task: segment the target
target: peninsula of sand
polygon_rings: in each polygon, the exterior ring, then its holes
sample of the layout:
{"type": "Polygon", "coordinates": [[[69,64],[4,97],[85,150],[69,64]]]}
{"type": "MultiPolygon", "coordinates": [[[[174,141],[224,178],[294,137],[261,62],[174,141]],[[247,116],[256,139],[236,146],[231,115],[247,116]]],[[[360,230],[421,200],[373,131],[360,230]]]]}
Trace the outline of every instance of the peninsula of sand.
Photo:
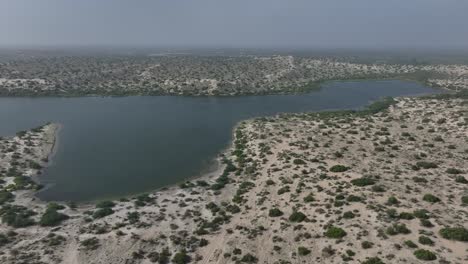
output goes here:
{"type": "Polygon", "coordinates": [[[464,96],[440,96],[423,98],[399,98],[374,104],[364,111],[350,111],[296,114],[287,114],[244,121],[235,126],[233,145],[219,157],[223,164],[218,174],[192,180],[154,192],[111,201],[101,201],[94,204],[46,203],[34,198],[34,192],[42,187],[32,179],[48,162],[59,125],[50,124],[0,140],[0,263],[256,263],[367,263],[468,263],[468,99],[464,96]]]}

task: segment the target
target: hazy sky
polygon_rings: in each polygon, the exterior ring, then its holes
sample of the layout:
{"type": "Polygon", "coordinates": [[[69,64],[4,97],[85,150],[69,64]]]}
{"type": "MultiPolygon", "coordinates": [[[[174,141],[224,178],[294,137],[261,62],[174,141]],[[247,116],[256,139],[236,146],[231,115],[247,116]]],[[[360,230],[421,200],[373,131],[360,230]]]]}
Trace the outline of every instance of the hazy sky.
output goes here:
{"type": "Polygon", "coordinates": [[[468,0],[255,0],[71,0],[0,0],[0,45],[108,45],[207,46],[255,46],[330,47],[468,47],[468,0]]]}

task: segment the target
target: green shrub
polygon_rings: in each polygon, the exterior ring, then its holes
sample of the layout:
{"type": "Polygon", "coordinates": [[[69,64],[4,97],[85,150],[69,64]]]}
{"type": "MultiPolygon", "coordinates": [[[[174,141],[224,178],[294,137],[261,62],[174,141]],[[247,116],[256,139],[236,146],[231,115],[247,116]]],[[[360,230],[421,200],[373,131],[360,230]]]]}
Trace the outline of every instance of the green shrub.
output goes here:
{"type": "Polygon", "coordinates": [[[414,216],[420,219],[428,219],[430,218],[429,213],[429,211],[424,209],[420,209],[418,210],[414,210],[413,213],[414,216]]]}
{"type": "Polygon", "coordinates": [[[306,219],[306,215],[301,212],[295,211],[290,215],[289,220],[289,221],[294,222],[301,222],[305,220],[306,219]]]}
{"type": "Polygon", "coordinates": [[[107,201],[107,200],[105,201],[101,201],[96,204],[96,208],[113,208],[115,205],[116,204],[112,201],[107,201]]]}
{"type": "Polygon", "coordinates": [[[3,234],[0,233],[0,247],[1,247],[9,243],[10,242],[7,236],[3,234]]]}
{"type": "Polygon", "coordinates": [[[102,218],[109,215],[113,214],[114,212],[111,208],[107,207],[106,207],[96,210],[93,214],[93,216],[95,219],[102,218]]]}
{"type": "Polygon", "coordinates": [[[348,170],[349,168],[343,165],[336,165],[332,166],[329,170],[332,172],[343,172],[348,170]]]}
{"type": "Polygon", "coordinates": [[[293,162],[294,164],[299,165],[306,164],[306,162],[301,159],[294,159],[293,162]]]}
{"type": "Polygon", "coordinates": [[[325,236],[329,238],[331,238],[338,239],[343,237],[347,235],[347,233],[341,228],[333,226],[330,226],[325,233],[325,236]]]}
{"type": "Polygon", "coordinates": [[[412,232],[407,228],[405,224],[395,224],[387,228],[386,233],[389,235],[408,234],[412,232]]]}
{"type": "Polygon", "coordinates": [[[99,241],[96,237],[92,237],[87,239],[86,239],[80,242],[80,245],[86,250],[95,250],[100,247],[99,241]]]}
{"type": "Polygon", "coordinates": [[[387,204],[392,205],[396,205],[400,203],[398,199],[396,197],[392,196],[390,196],[387,201],[387,204]]]}
{"type": "Polygon", "coordinates": [[[351,180],[351,182],[353,185],[362,187],[375,184],[375,181],[372,179],[368,177],[363,177],[359,178],[351,180]]]}
{"type": "Polygon", "coordinates": [[[35,215],[35,211],[30,210],[23,206],[13,205],[7,205],[2,207],[0,211],[0,215],[2,216],[2,222],[10,226],[17,228],[29,226],[34,224],[34,220],[31,219],[30,216],[35,215]]]}
{"type": "Polygon", "coordinates": [[[380,185],[373,185],[371,189],[372,191],[377,192],[385,192],[386,190],[384,186],[380,185]]]}
{"type": "Polygon", "coordinates": [[[445,228],[442,228],[439,233],[440,233],[441,236],[446,239],[460,241],[467,242],[468,240],[468,231],[466,228],[462,227],[449,227],[445,228]]]}
{"type": "Polygon", "coordinates": [[[204,180],[197,180],[196,183],[197,186],[203,187],[207,187],[209,186],[208,182],[207,182],[204,180]]]}
{"type": "Polygon", "coordinates": [[[434,243],[435,242],[428,237],[426,236],[420,236],[418,239],[419,243],[423,245],[428,245],[432,246],[434,243]]]}
{"type": "Polygon", "coordinates": [[[274,185],[275,183],[273,180],[269,179],[266,181],[267,186],[268,185],[274,185]]]}
{"type": "Polygon", "coordinates": [[[133,211],[135,212],[128,212],[127,214],[127,218],[130,223],[133,224],[139,221],[140,217],[140,215],[138,211],[133,211]]]}
{"type": "Polygon", "coordinates": [[[416,166],[420,168],[426,169],[437,168],[438,166],[438,165],[432,162],[422,161],[420,161],[416,163],[416,166]]]}
{"type": "Polygon", "coordinates": [[[280,209],[276,208],[272,208],[274,209],[270,209],[269,212],[269,216],[272,217],[278,217],[283,215],[283,213],[280,209]]]}
{"type": "Polygon", "coordinates": [[[58,210],[62,210],[65,209],[65,206],[60,204],[58,204],[54,202],[50,203],[47,206],[48,209],[58,210]]]}
{"type": "Polygon", "coordinates": [[[354,195],[349,195],[346,199],[346,201],[351,202],[361,202],[363,199],[361,197],[354,195]]]}
{"type": "Polygon", "coordinates": [[[388,209],[387,208],[386,213],[389,218],[393,218],[394,219],[399,217],[398,213],[397,215],[397,210],[395,209],[390,208],[392,209],[388,209]]]}
{"type": "Polygon", "coordinates": [[[230,212],[231,214],[235,214],[240,212],[241,210],[239,206],[232,204],[231,204],[226,207],[226,211],[230,212]]]}
{"type": "Polygon", "coordinates": [[[460,174],[464,172],[460,170],[455,168],[450,168],[446,170],[446,173],[451,174],[460,174]]]}
{"type": "Polygon", "coordinates": [[[283,193],[290,192],[290,188],[289,186],[285,186],[281,188],[277,191],[277,192],[278,195],[285,194],[283,193]]]}
{"type": "Polygon", "coordinates": [[[463,205],[468,205],[468,194],[467,196],[463,196],[461,197],[461,201],[463,205]]]}
{"type": "Polygon", "coordinates": [[[434,226],[430,220],[426,219],[420,219],[420,222],[422,226],[430,228],[434,226]]]}
{"type": "Polygon", "coordinates": [[[298,248],[298,253],[300,256],[304,256],[310,254],[311,252],[312,251],[307,248],[301,246],[299,247],[298,248]]]}
{"type": "Polygon", "coordinates": [[[380,258],[376,257],[371,257],[373,258],[370,258],[362,262],[362,264],[385,264],[380,258]]]}
{"type": "Polygon", "coordinates": [[[307,202],[311,202],[315,201],[314,195],[311,193],[308,194],[308,195],[304,197],[303,201],[309,203],[307,202]]]}
{"type": "Polygon", "coordinates": [[[436,260],[437,258],[437,256],[432,252],[428,250],[423,249],[419,249],[415,251],[414,250],[414,255],[417,259],[421,260],[425,260],[429,261],[436,260]]]}
{"type": "Polygon", "coordinates": [[[343,218],[350,219],[354,218],[355,216],[355,214],[353,212],[349,211],[348,211],[343,214],[343,218]]]}
{"type": "Polygon", "coordinates": [[[417,244],[416,244],[410,240],[407,240],[403,243],[410,248],[416,248],[418,247],[417,244]]]}
{"type": "Polygon", "coordinates": [[[372,242],[368,241],[364,241],[361,243],[361,247],[364,249],[367,249],[372,248],[374,244],[372,242]]]}
{"type": "Polygon", "coordinates": [[[52,207],[53,208],[48,208],[42,216],[39,223],[40,223],[41,226],[54,226],[58,225],[63,221],[69,218],[67,215],[60,213],[55,209],[52,207]]]}
{"type": "Polygon", "coordinates": [[[160,253],[154,252],[157,253],[154,257],[157,258],[158,263],[162,264],[166,264],[170,262],[169,261],[171,254],[169,251],[170,250],[166,247],[160,253]]]}
{"type": "Polygon", "coordinates": [[[406,220],[410,220],[414,219],[414,217],[412,213],[406,212],[402,212],[399,214],[399,218],[402,219],[406,220]]]}
{"type": "Polygon", "coordinates": [[[423,196],[423,200],[431,203],[436,203],[442,201],[439,198],[431,194],[426,194],[423,196]]]}
{"type": "Polygon", "coordinates": [[[464,177],[460,175],[461,176],[457,176],[455,179],[455,182],[464,184],[468,184],[468,180],[464,177]]]}
{"type": "Polygon", "coordinates": [[[187,254],[186,250],[181,250],[181,251],[175,254],[172,260],[173,263],[178,264],[185,264],[190,262],[191,260],[190,256],[188,255],[187,254]]]}
{"type": "Polygon", "coordinates": [[[241,259],[240,261],[244,263],[257,263],[258,261],[258,259],[254,256],[252,254],[248,253],[249,254],[244,255],[241,259]]]}
{"type": "Polygon", "coordinates": [[[0,190],[0,205],[1,205],[7,202],[12,200],[14,196],[12,193],[4,190],[0,190]]]}

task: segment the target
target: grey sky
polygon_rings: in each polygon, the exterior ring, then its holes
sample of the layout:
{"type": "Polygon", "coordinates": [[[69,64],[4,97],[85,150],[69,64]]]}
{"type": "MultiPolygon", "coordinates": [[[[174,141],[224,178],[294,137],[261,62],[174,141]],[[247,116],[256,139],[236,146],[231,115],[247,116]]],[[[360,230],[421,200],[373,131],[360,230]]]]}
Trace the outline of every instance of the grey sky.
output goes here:
{"type": "Polygon", "coordinates": [[[170,45],[187,46],[268,46],[337,47],[468,47],[468,1],[463,0],[254,0],[56,0],[0,0],[0,45],[151,45],[166,46],[170,45]]]}

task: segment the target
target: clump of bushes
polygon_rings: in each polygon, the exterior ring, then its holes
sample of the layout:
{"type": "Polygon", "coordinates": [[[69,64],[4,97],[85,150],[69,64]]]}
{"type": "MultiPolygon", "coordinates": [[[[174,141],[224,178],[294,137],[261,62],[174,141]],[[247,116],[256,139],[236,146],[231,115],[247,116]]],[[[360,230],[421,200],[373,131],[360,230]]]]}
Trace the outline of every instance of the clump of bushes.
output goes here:
{"type": "MultiPolygon", "coordinates": [[[[101,201],[96,204],[96,208],[99,208],[93,214],[93,216],[95,219],[102,218],[106,216],[110,215],[114,213],[114,210],[112,209],[115,205],[116,204],[112,201],[110,201],[104,200],[106,201],[101,201]]],[[[141,199],[144,200],[146,199],[141,199]]]]}
{"type": "Polygon", "coordinates": [[[156,262],[161,263],[169,263],[169,259],[171,255],[168,248],[164,248],[161,252],[152,252],[148,254],[148,257],[151,262],[156,263],[156,262]]]}
{"type": "Polygon", "coordinates": [[[362,264],[385,264],[380,258],[376,257],[371,257],[373,258],[370,258],[362,262],[362,264]]]}
{"type": "Polygon", "coordinates": [[[420,219],[420,222],[422,226],[427,227],[429,228],[434,227],[434,226],[430,220],[426,219],[420,219]]]}
{"type": "Polygon", "coordinates": [[[131,225],[132,224],[133,224],[139,221],[140,219],[140,215],[138,211],[133,211],[135,212],[128,212],[127,215],[127,219],[131,225]]]}
{"type": "Polygon", "coordinates": [[[258,261],[258,259],[256,257],[249,253],[247,253],[247,254],[243,256],[240,260],[241,262],[246,263],[257,263],[258,261]]]}
{"type": "Polygon", "coordinates": [[[395,224],[387,228],[386,233],[389,235],[408,234],[412,232],[407,228],[405,224],[395,224]]]}
{"type": "Polygon", "coordinates": [[[355,214],[353,212],[349,211],[348,211],[343,214],[343,218],[350,219],[354,218],[355,216],[355,214]]]}
{"type": "Polygon", "coordinates": [[[418,240],[420,244],[424,245],[428,245],[432,246],[434,243],[435,242],[428,237],[426,236],[420,236],[418,240]]]}
{"type": "Polygon", "coordinates": [[[34,220],[30,218],[32,216],[36,214],[34,211],[30,210],[23,206],[15,205],[4,205],[0,210],[0,214],[2,218],[2,222],[10,226],[17,228],[29,226],[35,224],[34,220]]]}
{"type": "Polygon", "coordinates": [[[362,187],[375,184],[375,180],[372,179],[368,177],[363,177],[359,178],[351,180],[351,183],[356,186],[362,187]]]}
{"type": "Polygon", "coordinates": [[[442,201],[439,198],[431,194],[426,194],[423,196],[423,200],[431,203],[436,203],[442,201]]]}
{"type": "Polygon", "coordinates": [[[343,165],[336,165],[332,166],[329,170],[332,172],[343,172],[348,170],[349,168],[343,165]]]}
{"type": "Polygon", "coordinates": [[[423,249],[419,249],[415,251],[413,253],[416,258],[420,260],[424,260],[429,261],[436,260],[437,258],[436,254],[428,250],[423,249]]]}
{"type": "Polygon", "coordinates": [[[298,246],[298,253],[300,256],[304,256],[310,254],[311,252],[312,251],[308,249],[308,248],[300,246],[299,248],[298,246]]]}
{"type": "Polygon", "coordinates": [[[442,237],[446,239],[460,241],[467,242],[468,240],[468,231],[466,228],[462,227],[448,227],[446,228],[442,228],[439,232],[442,237]]]}
{"type": "Polygon", "coordinates": [[[363,198],[360,197],[355,195],[349,195],[346,199],[346,201],[351,202],[359,202],[363,201],[363,198]]]}
{"type": "Polygon", "coordinates": [[[462,196],[461,199],[462,204],[464,205],[468,205],[468,196],[462,196]]]}
{"type": "Polygon", "coordinates": [[[54,226],[58,225],[63,221],[69,218],[70,217],[66,215],[59,212],[58,212],[57,208],[62,208],[63,210],[63,207],[58,207],[53,204],[49,205],[45,212],[41,217],[39,224],[42,226],[54,226]]]}
{"type": "Polygon", "coordinates": [[[96,204],[96,208],[113,208],[115,205],[116,204],[112,201],[110,201],[104,200],[106,201],[101,201],[96,204]]]}
{"type": "Polygon", "coordinates": [[[303,201],[309,203],[307,202],[311,202],[315,201],[314,195],[311,193],[308,194],[308,195],[304,197],[303,201]]]}
{"type": "Polygon", "coordinates": [[[413,213],[414,216],[420,219],[428,219],[430,218],[429,213],[430,212],[424,209],[416,209],[418,210],[414,210],[413,213]]]}
{"type": "Polygon", "coordinates": [[[0,190],[0,205],[1,205],[7,202],[12,200],[14,196],[12,193],[5,190],[0,190]]]}
{"type": "Polygon", "coordinates": [[[400,203],[398,199],[396,197],[392,196],[390,196],[387,201],[387,204],[390,205],[396,205],[400,203]]]}
{"type": "Polygon", "coordinates": [[[455,178],[455,182],[464,184],[468,184],[468,180],[464,177],[462,176],[458,176],[455,178]]]}
{"type": "Polygon", "coordinates": [[[276,208],[272,208],[274,209],[270,209],[269,212],[269,216],[272,217],[278,217],[283,215],[283,213],[280,209],[276,208]]]}
{"type": "Polygon", "coordinates": [[[175,254],[172,260],[173,263],[178,264],[185,264],[190,262],[191,260],[191,258],[187,253],[185,249],[184,249],[179,252],[175,254]]]}
{"type": "Polygon", "coordinates": [[[414,215],[412,213],[406,212],[402,212],[399,214],[399,218],[402,219],[406,220],[410,220],[414,219],[414,215]]]}
{"type": "Polygon", "coordinates": [[[410,248],[416,248],[418,247],[417,244],[416,245],[413,241],[409,240],[407,240],[403,243],[410,248]]]}
{"type": "Polygon", "coordinates": [[[1,233],[0,234],[0,247],[1,247],[9,243],[10,242],[9,238],[5,235],[1,233]]]}
{"type": "Polygon", "coordinates": [[[114,213],[114,210],[108,207],[104,207],[97,210],[93,213],[93,218],[97,219],[105,217],[114,213]]]}
{"type": "Polygon", "coordinates": [[[153,202],[154,198],[150,197],[150,195],[148,194],[141,194],[137,196],[135,202],[134,201],[135,206],[144,206],[148,203],[149,203],[153,202]]]}
{"type": "Polygon", "coordinates": [[[436,163],[432,162],[422,161],[420,161],[416,163],[416,166],[419,168],[427,169],[438,168],[438,165],[436,163]]]}
{"type": "Polygon", "coordinates": [[[307,218],[306,215],[301,212],[297,211],[295,211],[290,215],[289,220],[289,221],[294,222],[300,222],[304,221],[307,218]]]}
{"type": "Polygon", "coordinates": [[[341,228],[333,226],[330,226],[325,233],[325,236],[329,238],[338,239],[343,237],[347,235],[347,233],[341,228]]]}
{"type": "Polygon", "coordinates": [[[451,174],[461,174],[463,171],[460,170],[455,168],[448,168],[446,171],[446,173],[451,174]]]}
{"type": "Polygon", "coordinates": [[[361,247],[364,249],[367,249],[372,248],[374,244],[372,242],[368,241],[364,241],[361,243],[361,247]]]}
{"type": "Polygon", "coordinates": [[[290,188],[289,186],[285,186],[281,188],[277,191],[278,196],[279,195],[281,195],[287,192],[290,192],[290,188]]]}
{"type": "Polygon", "coordinates": [[[301,159],[294,159],[293,162],[295,165],[302,165],[307,163],[303,160],[301,159]]]}
{"type": "Polygon", "coordinates": [[[86,239],[80,242],[80,245],[86,250],[95,250],[100,247],[99,241],[96,237],[92,237],[87,239],[86,239]]]}

